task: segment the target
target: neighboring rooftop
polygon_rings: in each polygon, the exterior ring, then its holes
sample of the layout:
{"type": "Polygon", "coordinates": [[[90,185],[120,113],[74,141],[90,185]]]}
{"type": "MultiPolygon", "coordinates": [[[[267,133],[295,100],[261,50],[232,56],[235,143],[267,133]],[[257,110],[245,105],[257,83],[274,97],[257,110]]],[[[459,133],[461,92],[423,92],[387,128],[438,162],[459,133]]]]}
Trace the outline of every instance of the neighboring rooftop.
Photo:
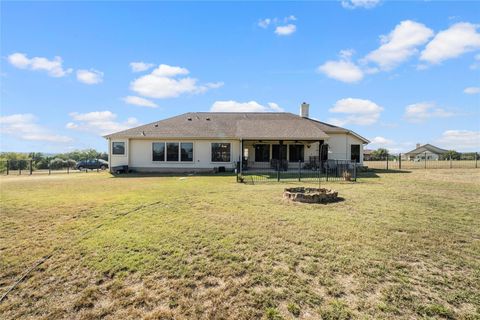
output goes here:
{"type": "Polygon", "coordinates": [[[425,152],[430,152],[436,154],[443,154],[449,151],[432,145],[430,144],[426,144],[424,145],[418,146],[417,148],[413,150],[406,153],[404,154],[409,155],[414,155],[419,154],[425,152]]]}
{"type": "Polygon", "coordinates": [[[368,140],[349,130],[308,118],[284,112],[191,112],[122,131],[106,135],[105,138],[217,138],[252,139],[275,139],[315,140],[327,138],[329,133],[351,133],[367,143],[368,140]]]}

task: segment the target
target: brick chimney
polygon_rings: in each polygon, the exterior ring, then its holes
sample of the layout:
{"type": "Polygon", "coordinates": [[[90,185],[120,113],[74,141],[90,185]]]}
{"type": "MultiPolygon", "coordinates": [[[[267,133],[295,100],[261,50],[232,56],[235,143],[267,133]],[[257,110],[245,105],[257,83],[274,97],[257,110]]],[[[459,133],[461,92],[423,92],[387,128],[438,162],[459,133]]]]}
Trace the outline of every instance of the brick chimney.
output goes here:
{"type": "Polygon", "coordinates": [[[305,102],[304,101],[301,105],[300,112],[300,116],[306,118],[310,117],[309,116],[309,104],[308,104],[305,102]]]}
{"type": "Polygon", "coordinates": [[[422,145],[419,143],[418,143],[416,144],[416,148],[418,148],[422,145]]]}

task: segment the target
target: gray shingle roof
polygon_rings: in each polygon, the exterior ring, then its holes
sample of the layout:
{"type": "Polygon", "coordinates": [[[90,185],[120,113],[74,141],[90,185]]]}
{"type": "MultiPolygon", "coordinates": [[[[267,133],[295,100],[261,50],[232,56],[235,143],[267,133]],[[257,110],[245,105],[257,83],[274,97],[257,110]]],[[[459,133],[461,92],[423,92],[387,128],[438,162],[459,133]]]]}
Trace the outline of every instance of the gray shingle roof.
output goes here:
{"type": "MultiPolygon", "coordinates": [[[[218,112],[194,112],[188,113],[107,135],[106,138],[153,138],[157,139],[172,138],[211,138],[218,139],[224,138],[247,139],[276,139],[315,140],[328,138],[328,133],[348,133],[356,134],[348,130],[311,119],[298,116],[291,113],[280,112],[276,113],[272,112],[244,112],[240,113],[218,112]]],[[[361,139],[367,142],[369,141],[357,135],[361,139]]]]}

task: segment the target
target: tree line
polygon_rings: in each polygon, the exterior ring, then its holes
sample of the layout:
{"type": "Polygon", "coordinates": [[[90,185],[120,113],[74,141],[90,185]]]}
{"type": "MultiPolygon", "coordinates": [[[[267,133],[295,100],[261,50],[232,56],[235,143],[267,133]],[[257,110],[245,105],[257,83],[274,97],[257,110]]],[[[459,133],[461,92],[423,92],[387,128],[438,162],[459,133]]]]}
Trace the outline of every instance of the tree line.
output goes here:
{"type": "Polygon", "coordinates": [[[13,152],[0,152],[0,170],[6,168],[8,159],[9,170],[24,170],[29,169],[31,159],[33,170],[40,169],[49,169],[75,168],[77,161],[92,159],[102,159],[108,161],[108,154],[104,152],[99,152],[94,149],[88,149],[84,150],[77,150],[70,152],[51,155],[38,152],[25,153],[13,152]]]}
{"type": "MultiPolygon", "coordinates": [[[[440,156],[440,160],[476,160],[474,159],[480,160],[480,154],[473,152],[460,153],[454,150],[449,150],[449,151],[440,156]]],[[[388,156],[388,160],[398,160],[399,154],[391,154],[387,149],[383,148],[378,149],[373,151],[372,152],[369,157],[369,160],[375,161],[382,160],[386,160],[388,156]]]]}

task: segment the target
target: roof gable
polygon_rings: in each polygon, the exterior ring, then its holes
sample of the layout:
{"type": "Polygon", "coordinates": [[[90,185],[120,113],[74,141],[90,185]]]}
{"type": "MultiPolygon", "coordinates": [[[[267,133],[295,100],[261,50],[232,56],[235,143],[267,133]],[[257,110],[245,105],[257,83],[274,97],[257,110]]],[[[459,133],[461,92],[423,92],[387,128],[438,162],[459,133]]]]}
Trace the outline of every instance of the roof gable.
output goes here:
{"type": "Polygon", "coordinates": [[[447,152],[448,152],[448,150],[439,148],[430,144],[426,144],[406,153],[407,155],[409,154],[414,155],[419,154],[423,152],[429,152],[437,154],[443,154],[447,152]]]}

